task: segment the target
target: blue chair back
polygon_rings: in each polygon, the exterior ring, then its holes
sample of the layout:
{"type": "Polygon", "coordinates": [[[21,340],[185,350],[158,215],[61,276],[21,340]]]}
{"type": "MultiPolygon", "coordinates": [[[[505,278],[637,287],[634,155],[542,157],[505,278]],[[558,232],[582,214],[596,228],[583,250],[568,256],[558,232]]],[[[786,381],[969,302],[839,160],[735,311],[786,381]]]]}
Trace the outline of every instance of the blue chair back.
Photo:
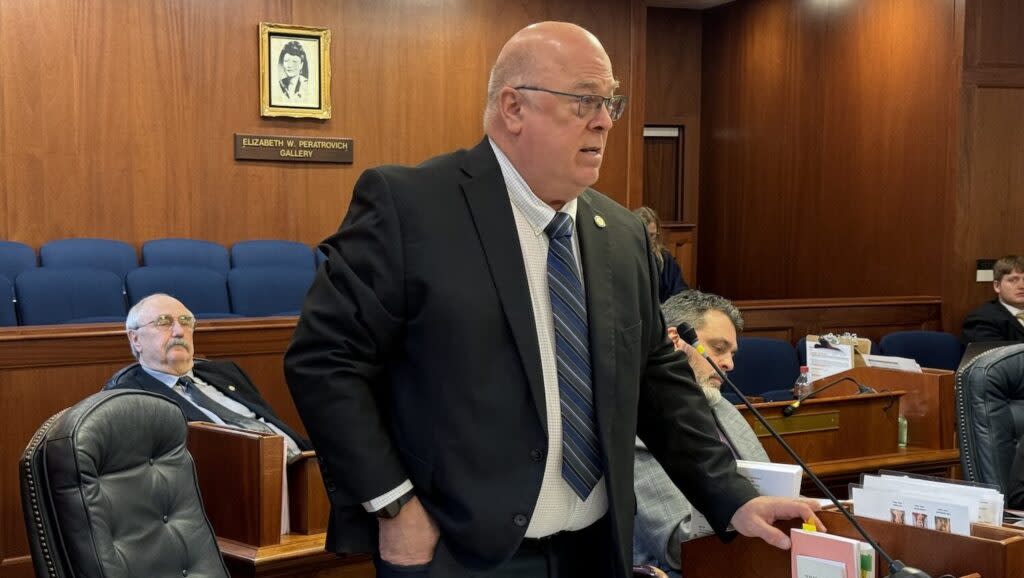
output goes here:
{"type": "Polygon", "coordinates": [[[903,357],[914,359],[921,367],[951,370],[956,370],[960,362],[963,352],[963,347],[959,339],[953,334],[935,331],[905,331],[891,333],[883,337],[880,342],[880,348],[883,355],[903,357]]]}
{"type": "Polygon", "coordinates": [[[143,298],[156,293],[165,293],[179,300],[199,318],[235,317],[231,310],[227,287],[226,276],[210,269],[195,267],[173,266],[141,267],[130,272],[125,280],[129,302],[133,305],[143,298]]]}
{"type": "Polygon", "coordinates": [[[35,252],[29,246],[22,243],[10,241],[0,241],[0,275],[4,276],[11,282],[23,271],[33,269],[37,267],[37,260],[35,252]]]}
{"type": "Polygon", "coordinates": [[[729,377],[745,394],[758,396],[767,391],[791,389],[799,374],[799,364],[796,351],[789,342],[778,339],[754,337],[739,337],[738,342],[738,353],[734,360],[735,366],[729,377]]]}
{"type": "Polygon", "coordinates": [[[252,267],[289,267],[309,269],[315,269],[315,261],[312,249],[308,246],[299,242],[280,240],[250,240],[236,243],[231,247],[231,260],[233,268],[252,267]]]}
{"type": "Polygon", "coordinates": [[[21,273],[15,281],[18,314],[22,325],[28,325],[124,321],[126,314],[122,279],[117,275],[107,270],[78,268],[60,269],[39,268],[21,273]]]}
{"type": "Polygon", "coordinates": [[[16,302],[13,284],[8,277],[0,274],[0,327],[17,325],[17,318],[15,306],[16,302]]]}
{"type": "Polygon", "coordinates": [[[88,238],[74,238],[48,242],[40,248],[40,263],[42,267],[53,268],[82,268],[103,269],[116,274],[123,280],[128,272],[138,267],[138,259],[134,248],[126,243],[117,240],[88,238]]]}
{"type": "Polygon", "coordinates": [[[147,266],[183,266],[205,268],[213,270],[226,275],[230,267],[230,259],[227,249],[219,244],[202,240],[179,238],[168,238],[146,241],[142,247],[142,265],[147,266]]]}
{"type": "Polygon", "coordinates": [[[247,316],[298,315],[301,309],[306,294],[313,280],[315,273],[312,269],[303,269],[283,267],[252,267],[232,269],[228,275],[228,286],[233,312],[247,316]]]}

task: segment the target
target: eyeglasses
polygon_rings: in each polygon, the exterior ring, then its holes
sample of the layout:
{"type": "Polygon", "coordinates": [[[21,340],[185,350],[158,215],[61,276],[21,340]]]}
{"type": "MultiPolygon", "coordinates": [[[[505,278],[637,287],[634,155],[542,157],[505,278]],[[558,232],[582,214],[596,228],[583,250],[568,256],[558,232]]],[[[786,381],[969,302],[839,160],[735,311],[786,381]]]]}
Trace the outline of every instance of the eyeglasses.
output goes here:
{"type": "Polygon", "coordinates": [[[513,90],[523,90],[538,91],[577,99],[578,103],[577,114],[579,118],[588,118],[596,113],[602,105],[607,109],[612,121],[616,121],[621,117],[625,110],[628,99],[623,95],[618,95],[607,97],[594,94],[577,94],[562,92],[534,86],[517,86],[513,90]]]}
{"type": "Polygon", "coordinates": [[[143,327],[150,325],[163,329],[171,327],[175,320],[184,328],[189,329],[194,329],[196,322],[195,316],[187,315],[182,315],[175,317],[168,314],[161,314],[151,321],[140,325],[135,329],[140,329],[143,327]]]}

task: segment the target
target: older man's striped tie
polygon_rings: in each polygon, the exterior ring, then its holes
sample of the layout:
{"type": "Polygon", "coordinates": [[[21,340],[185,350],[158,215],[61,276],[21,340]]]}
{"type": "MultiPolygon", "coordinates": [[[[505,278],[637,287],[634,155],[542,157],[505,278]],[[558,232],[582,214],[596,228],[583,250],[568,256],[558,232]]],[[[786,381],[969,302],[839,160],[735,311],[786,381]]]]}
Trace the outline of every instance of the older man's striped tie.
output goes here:
{"type": "Polygon", "coordinates": [[[568,214],[558,212],[545,230],[550,239],[547,262],[549,291],[555,330],[557,370],[562,421],[563,477],[581,499],[586,499],[601,476],[601,454],[595,432],[596,423],[594,411],[586,300],[572,248],[573,220],[568,214]]]}

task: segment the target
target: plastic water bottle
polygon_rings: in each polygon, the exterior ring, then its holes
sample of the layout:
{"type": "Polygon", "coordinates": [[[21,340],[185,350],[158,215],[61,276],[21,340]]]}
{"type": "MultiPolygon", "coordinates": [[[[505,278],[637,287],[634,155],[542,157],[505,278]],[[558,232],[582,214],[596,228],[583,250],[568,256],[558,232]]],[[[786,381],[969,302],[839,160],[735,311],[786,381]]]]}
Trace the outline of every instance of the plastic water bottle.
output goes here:
{"type": "Polygon", "coordinates": [[[811,393],[812,389],[809,380],[808,366],[800,366],[800,374],[793,387],[793,395],[795,399],[799,399],[805,395],[811,393]]]}

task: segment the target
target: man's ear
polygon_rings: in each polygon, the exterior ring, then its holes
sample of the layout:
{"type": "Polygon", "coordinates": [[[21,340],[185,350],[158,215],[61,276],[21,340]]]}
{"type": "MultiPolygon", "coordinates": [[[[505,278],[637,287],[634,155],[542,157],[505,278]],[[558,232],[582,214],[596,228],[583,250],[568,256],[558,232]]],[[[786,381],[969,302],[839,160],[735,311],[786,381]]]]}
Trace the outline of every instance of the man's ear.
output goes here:
{"type": "Polygon", "coordinates": [[[140,349],[139,344],[137,333],[135,330],[129,330],[127,333],[132,350],[136,353],[136,357],[140,353],[140,349]]]}
{"type": "Polygon", "coordinates": [[[497,97],[497,101],[498,115],[507,132],[511,134],[518,135],[522,131],[524,98],[521,93],[510,87],[503,87],[497,97]]]}

